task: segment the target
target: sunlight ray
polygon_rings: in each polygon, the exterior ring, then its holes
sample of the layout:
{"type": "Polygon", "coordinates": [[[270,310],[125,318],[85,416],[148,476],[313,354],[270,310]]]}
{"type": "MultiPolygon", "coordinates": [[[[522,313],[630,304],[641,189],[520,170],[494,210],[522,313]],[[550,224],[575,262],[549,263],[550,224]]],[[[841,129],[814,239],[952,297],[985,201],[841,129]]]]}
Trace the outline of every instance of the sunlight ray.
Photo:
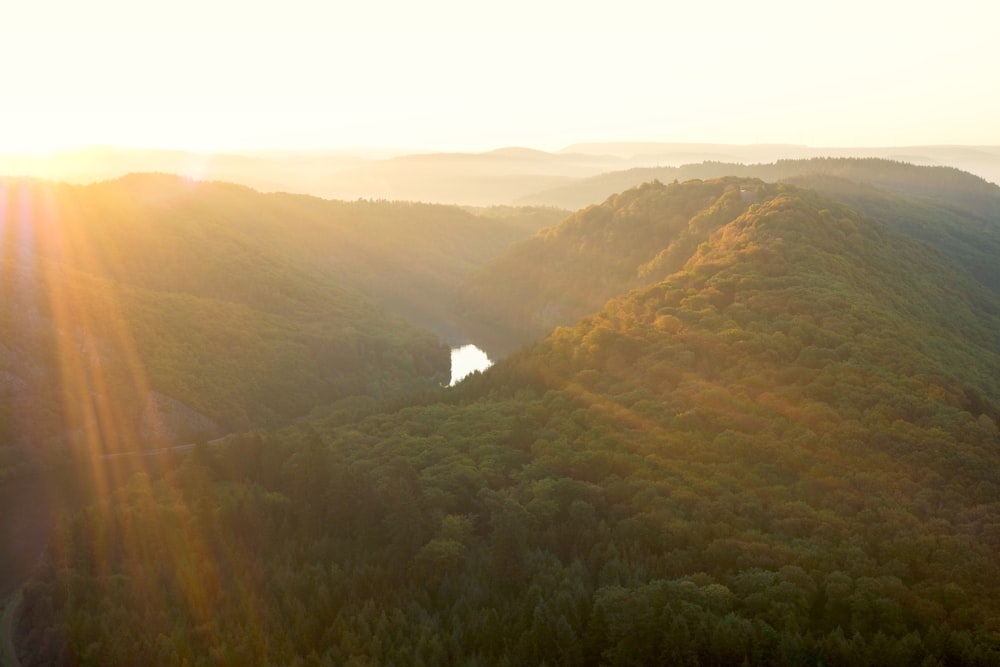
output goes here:
{"type": "MultiPolygon", "coordinates": [[[[87,477],[83,486],[94,491],[90,525],[117,524],[127,568],[158,562],[164,569],[159,576],[176,577],[190,613],[211,634],[221,633],[213,622],[212,606],[218,603],[221,558],[236,562],[239,554],[227,554],[224,544],[213,550],[209,537],[192,528],[191,512],[175,476],[163,470],[156,473],[170,507],[153,507],[155,490],[145,467],[159,468],[159,462],[138,457],[109,457],[105,454],[160,447],[170,443],[145,442],[135,419],[150,394],[150,382],[132,333],[126,309],[129,287],[109,280],[95,283],[89,275],[115,275],[117,250],[113,240],[98,248],[88,227],[101,222],[90,216],[85,200],[56,205],[51,187],[37,188],[23,185],[13,193],[8,186],[1,193],[6,201],[0,213],[4,258],[16,254],[17,262],[5,260],[3,288],[8,294],[19,285],[44,291],[43,316],[50,317],[62,411],[60,427],[71,443],[69,454],[77,469],[87,477]],[[150,516],[158,517],[155,532],[163,541],[160,550],[150,551],[148,532],[132,522],[129,514],[119,513],[123,493],[144,498],[150,516]],[[31,273],[15,283],[5,275],[10,265],[31,273]]],[[[89,547],[96,571],[109,578],[114,570],[113,537],[93,532],[89,547]]],[[[147,598],[160,595],[153,572],[138,571],[130,579],[139,588],[133,593],[147,598]]],[[[39,298],[29,293],[13,294],[22,303],[33,303],[39,298]]],[[[260,626],[253,609],[248,605],[247,625],[260,626]]],[[[55,544],[56,552],[68,557],[68,544],[55,544]]]]}

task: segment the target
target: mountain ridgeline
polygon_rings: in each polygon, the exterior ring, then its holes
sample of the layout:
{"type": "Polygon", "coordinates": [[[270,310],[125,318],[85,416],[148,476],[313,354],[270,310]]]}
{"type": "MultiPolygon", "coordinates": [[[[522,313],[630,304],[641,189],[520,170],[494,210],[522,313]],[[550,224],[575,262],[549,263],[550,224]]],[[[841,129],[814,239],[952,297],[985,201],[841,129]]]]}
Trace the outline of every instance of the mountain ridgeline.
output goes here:
{"type": "Polygon", "coordinates": [[[362,410],[339,410],[284,430],[242,435],[132,479],[114,498],[114,512],[91,508],[66,519],[39,576],[27,588],[18,632],[26,652],[42,662],[95,664],[842,665],[996,665],[1000,656],[1000,297],[955,259],[970,247],[941,235],[939,248],[811,189],[744,178],[665,184],[654,182],[623,192],[510,249],[472,281],[463,307],[488,328],[510,322],[510,335],[533,342],[457,386],[362,410]]]}

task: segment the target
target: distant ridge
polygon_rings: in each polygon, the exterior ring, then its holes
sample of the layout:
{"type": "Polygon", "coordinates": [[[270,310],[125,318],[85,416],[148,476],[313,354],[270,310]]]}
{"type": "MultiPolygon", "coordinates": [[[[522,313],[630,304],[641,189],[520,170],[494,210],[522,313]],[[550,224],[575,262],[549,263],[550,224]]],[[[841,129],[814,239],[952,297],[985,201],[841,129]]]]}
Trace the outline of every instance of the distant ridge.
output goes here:
{"type": "MultiPolygon", "coordinates": [[[[814,157],[806,159],[784,159],[746,164],[734,162],[708,161],[673,166],[643,167],[606,173],[530,195],[522,199],[523,203],[557,206],[573,210],[601,202],[609,196],[647,181],[657,179],[663,181],[714,178],[733,175],[774,181],[812,174],[832,175],[925,196],[949,196],[962,189],[970,196],[990,199],[987,210],[981,208],[982,202],[965,201],[974,211],[993,214],[995,195],[1000,192],[1000,186],[984,177],[953,166],[917,164],[898,158],[855,157],[814,157]],[[910,175],[921,174],[919,184],[908,185],[910,175]]],[[[998,149],[998,167],[1000,167],[1000,149],[998,149]]]]}
{"type": "MultiPolygon", "coordinates": [[[[209,152],[102,147],[53,154],[48,156],[0,155],[0,175],[29,175],[80,184],[116,178],[130,172],[160,172],[180,174],[197,179],[240,183],[262,191],[299,193],[334,199],[390,199],[480,206],[552,199],[549,190],[587,185],[581,179],[601,177],[632,168],[654,169],[701,163],[707,161],[745,165],[775,162],[779,160],[829,157],[886,158],[927,166],[951,166],[1000,184],[1000,146],[819,147],[779,144],[733,144],[642,142],[589,142],[573,144],[554,152],[523,146],[509,146],[478,152],[419,150],[399,151],[358,148],[349,150],[209,152]]],[[[626,182],[585,203],[593,203],[638,183],[626,182]]]]}
{"type": "Polygon", "coordinates": [[[554,154],[536,149],[525,147],[520,147],[514,146],[495,149],[489,151],[484,154],[488,155],[492,155],[508,157],[523,158],[545,158],[554,154]]]}

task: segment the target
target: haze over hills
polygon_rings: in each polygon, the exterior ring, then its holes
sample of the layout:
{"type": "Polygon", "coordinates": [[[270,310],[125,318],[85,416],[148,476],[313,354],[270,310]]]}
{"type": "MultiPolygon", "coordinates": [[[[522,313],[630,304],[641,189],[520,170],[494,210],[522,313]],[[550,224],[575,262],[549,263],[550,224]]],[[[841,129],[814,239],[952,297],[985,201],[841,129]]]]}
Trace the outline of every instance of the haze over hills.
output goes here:
{"type": "MultiPolygon", "coordinates": [[[[925,175],[932,172],[920,171],[921,166],[906,161],[888,160],[896,163],[896,168],[887,167],[885,158],[866,158],[868,162],[856,157],[831,158],[823,156],[806,159],[782,159],[767,163],[704,162],[653,168],[646,167],[605,173],[562,186],[539,192],[523,198],[521,202],[527,204],[556,206],[574,209],[601,202],[610,195],[654,179],[665,181],[686,180],[693,178],[717,178],[730,175],[756,177],[772,181],[815,173],[872,180],[874,184],[919,194],[915,189],[917,185],[906,180],[905,174],[924,174],[923,185],[933,187],[948,187],[948,183],[963,179],[959,169],[948,164],[935,166],[943,182],[936,183],[925,175]]],[[[966,186],[981,192],[988,191],[998,185],[978,175],[979,185],[972,186],[970,180],[966,180],[966,186]]]]}
{"type": "MultiPolygon", "coordinates": [[[[819,157],[873,157],[900,160],[923,166],[953,166],[1000,184],[1000,146],[944,146],[828,148],[778,144],[700,144],[635,142],[574,144],[554,153],[525,148],[504,148],[478,153],[409,152],[403,149],[346,149],[306,151],[262,151],[239,153],[213,153],[101,147],[44,156],[0,155],[0,174],[34,176],[83,184],[110,179],[134,172],[158,172],[178,174],[201,180],[218,180],[239,183],[263,191],[282,191],[349,200],[360,198],[406,200],[481,206],[522,202],[576,209],[653,178],[673,180],[664,173],[634,172],[623,178],[616,173],[624,170],[675,167],[708,161],[747,164],[819,157]]],[[[730,174],[715,172],[714,177],[730,174]]]]}
{"type": "Polygon", "coordinates": [[[200,180],[233,182],[264,191],[284,191],[318,194],[338,172],[364,164],[372,157],[364,154],[346,154],[339,152],[274,152],[241,154],[196,152],[160,149],[146,149],[98,146],[89,148],[41,155],[0,155],[0,173],[10,176],[27,176],[84,184],[113,179],[132,173],[161,173],[178,175],[200,180]]]}
{"type": "Polygon", "coordinates": [[[0,22],[4,98],[0,108],[0,667],[439,667],[1000,667],[1000,113],[998,3],[954,0],[941,7],[888,0],[724,2],[319,2],[47,0],[6,3],[0,22]]]}
{"type": "Polygon", "coordinates": [[[342,151],[261,152],[247,155],[101,147],[40,157],[0,155],[0,174],[25,175],[82,183],[116,178],[132,172],[158,172],[182,175],[201,180],[219,180],[243,184],[260,190],[304,193],[322,197],[353,200],[359,198],[404,200],[472,205],[508,204],[529,193],[602,172],[647,164],[645,160],[631,161],[609,156],[558,154],[519,148],[500,149],[484,153],[433,153],[384,155],[385,151],[362,149],[353,154],[342,151]]]}
{"type": "Polygon", "coordinates": [[[634,160],[644,155],[648,162],[656,161],[658,166],[676,166],[707,161],[749,164],[821,157],[840,158],[880,158],[906,162],[921,166],[952,166],[1000,184],[1000,146],[965,146],[961,145],[818,147],[790,144],[705,144],[646,142],[596,142],[569,145],[560,152],[610,155],[634,160]]]}
{"type": "MultiPolygon", "coordinates": [[[[592,274],[579,293],[605,289],[612,298],[593,306],[574,303],[586,316],[557,329],[456,387],[328,415],[281,431],[247,434],[136,476],[114,495],[114,511],[83,510],[64,522],[57,546],[26,593],[19,633],[26,652],[42,662],[240,664],[669,664],[992,665],[1000,662],[1000,429],[1000,297],[965,270],[962,244],[942,250],[811,189],[732,176],[716,181],[647,184],[580,212],[517,248],[538,248],[538,261],[553,265],[525,279],[539,291],[570,292],[561,280],[592,274]]],[[[906,198],[871,194],[877,205],[906,198]]]]}

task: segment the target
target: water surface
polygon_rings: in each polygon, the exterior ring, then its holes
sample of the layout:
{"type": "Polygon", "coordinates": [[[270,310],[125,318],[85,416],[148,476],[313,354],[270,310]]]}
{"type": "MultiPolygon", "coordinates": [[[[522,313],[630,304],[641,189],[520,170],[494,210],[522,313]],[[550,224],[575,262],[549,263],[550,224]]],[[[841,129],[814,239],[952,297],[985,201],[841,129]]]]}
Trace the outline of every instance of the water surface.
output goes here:
{"type": "Polygon", "coordinates": [[[454,385],[470,374],[476,371],[482,371],[490,367],[493,363],[483,351],[473,344],[469,344],[451,349],[451,377],[450,386],[454,385]]]}

